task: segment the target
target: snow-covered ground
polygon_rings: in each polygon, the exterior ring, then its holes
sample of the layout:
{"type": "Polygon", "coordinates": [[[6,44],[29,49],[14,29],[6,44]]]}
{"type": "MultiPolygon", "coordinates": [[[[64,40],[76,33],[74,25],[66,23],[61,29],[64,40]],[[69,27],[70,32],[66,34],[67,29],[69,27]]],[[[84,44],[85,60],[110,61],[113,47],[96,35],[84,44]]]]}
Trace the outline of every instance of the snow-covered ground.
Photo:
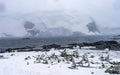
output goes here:
{"type": "MultiPolygon", "coordinates": [[[[83,55],[86,54],[87,54],[89,61],[94,63],[95,64],[90,63],[90,67],[81,67],[79,66],[75,69],[71,69],[67,67],[71,67],[72,63],[69,63],[66,61],[59,62],[59,63],[54,60],[49,60],[47,64],[39,63],[35,63],[36,59],[35,57],[38,57],[43,55],[43,57],[48,57],[52,55],[53,54],[59,57],[57,58],[62,60],[64,58],[60,57],[60,53],[64,50],[52,50],[49,52],[20,52],[10,53],[6,53],[0,54],[0,56],[2,56],[3,54],[4,57],[0,57],[0,75],[110,75],[107,73],[105,73],[105,70],[111,65],[106,62],[103,62],[99,59],[100,57],[105,55],[106,54],[105,51],[91,50],[79,50],[78,52],[79,58],[74,58],[75,62],[76,63],[81,60],[83,55]],[[102,63],[104,63],[106,67],[107,68],[103,68],[101,67],[102,63]],[[53,61],[53,63],[50,62],[53,61]]],[[[111,61],[119,61],[120,63],[120,52],[116,51],[111,51],[109,52],[110,60],[111,61]]],[[[65,51],[69,54],[70,54],[74,52],[76,50],[69,50],[69,49],[65,51]]]]}

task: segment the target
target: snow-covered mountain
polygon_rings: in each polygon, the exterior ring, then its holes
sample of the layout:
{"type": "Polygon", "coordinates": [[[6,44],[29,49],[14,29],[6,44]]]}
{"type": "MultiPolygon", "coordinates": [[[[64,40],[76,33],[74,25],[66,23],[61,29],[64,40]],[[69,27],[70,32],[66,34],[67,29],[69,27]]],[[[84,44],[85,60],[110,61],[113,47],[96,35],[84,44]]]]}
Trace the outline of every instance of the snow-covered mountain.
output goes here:
{"type": "Polygon", "coordinates": [[[100,30],[99,30],[95,21],[91,18],[92,21],[89,23],[87,25],[89,31],[89,35],[90,33],[93,34],[100,34],[100,30]]]}
{"type": "Polygon", "coordinates": [[[98,30],[98,28],[95,22],[93,23],[90,18],[83,14],[81,14],[78,12],[73,12],[57,11],[43,11],[45,12],[30,13],[24,14],[20,13],[14,14],[16,13],[12,14],[5,14],[0,15],[0,26],[1,24],[0,31],[0,37],[9,37],[5,35],[8,34],[12,36],[13,37],[27,37],[29,36],[38,37],[36,36],[40,37],[57,36],[69,36],[73,34],[75,33],[73,32],[78,32],[80,33],[89,35],[99,33],[98,30]],[[94,31],[89,31],[92,29],[94,29],[94,31]]]}

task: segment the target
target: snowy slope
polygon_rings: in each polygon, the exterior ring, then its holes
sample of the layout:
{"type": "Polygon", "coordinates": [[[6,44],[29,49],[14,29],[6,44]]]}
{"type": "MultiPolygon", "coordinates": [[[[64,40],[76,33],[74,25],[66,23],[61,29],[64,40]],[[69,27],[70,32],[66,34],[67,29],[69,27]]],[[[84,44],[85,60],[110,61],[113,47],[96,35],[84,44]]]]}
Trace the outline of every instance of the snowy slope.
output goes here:
{"type": "MultiPolygon", "coordinates": [[[[68,69],[70,68],[67,68],[71,66],[71,62],[70,64],[68,63],[63,62],[56,64],[52,65],[54,64],[48,64],[36,63],[35,65],[34,60],[35,60],[33,56],[37,56],[39,55],[46,54],[45,52],[24,52],[26,53],[22,52],[18,53],[17,52],[13,53],[8,53],[0,54],[1,55],[2,55],[6,58],[2,59],[1,57],[0,62],[1,66],[0,71],[0,75],[9,75],[7,74],[12,75],[64,75],[62,74],[67,75],[81,75],[79,74],[86,75],[111,75],[107,73],[105,73],[105,69],[107,68],[100,68],[103,62],[107,67],[108,68],[109,66],[110,65],[105,62],[100,61],[99,57],[103,55],[102,51],[92,50],[94,51],[90,50],[79,50],[79,55],[81,56],[85,53],[89,53],[89,57],[90,61],[91,61],[95,64],[91,64],[91,68],[83,67],[79,67],[76,69],[68,69]],[[26,56],[27,57],[30,56],[31,58],[29,60],[25,60],[26,56]],[[90,57],[94,55],[94,56],[96,57],[92,58],[90,57]],[[28,63],[29,61],[29,65],[27,65],[28,63]]],[[[112,51],[110,51],[110,59],[114,61],[120,61],[119,56],[120,58],[120,52],[112,51]]],[[[47,53],[48,56],[54,54],[59,55],[59,51],[53,50],[49,52],[47,52],[47,53]]],[[[71,52],[75,50],[67,50],[67,52],[71,52]]],[[[80,58],[79,60],[81,60],[80,58]]]]}

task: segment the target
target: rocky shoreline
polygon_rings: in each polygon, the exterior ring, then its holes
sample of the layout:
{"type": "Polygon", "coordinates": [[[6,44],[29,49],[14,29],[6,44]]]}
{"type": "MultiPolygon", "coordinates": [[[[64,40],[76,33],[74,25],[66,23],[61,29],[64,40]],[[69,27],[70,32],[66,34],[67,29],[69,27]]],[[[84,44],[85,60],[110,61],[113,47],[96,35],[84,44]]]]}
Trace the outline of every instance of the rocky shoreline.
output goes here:
{"type": "Polygon", "coordinates": [[[90,46],[95,48],[97,50],[103,50],[107,48],[107,49],[111,50],[120,51],[120,43],[119,43],[116,41],[98,41],[96,42],[89,43],[87,42],[78,43],[74,43],[63,45],[59,45],[55,44],[45,45],[41,46],[38,48],[34,46],[27,46],[19,48],[12,48],[2,49],[1,47],[0,52],[0,53],[11,52],[22,52],[37,51],[51,51],[49,50],[53,48],[58,50],[61,49],[68,49],[66,48],[70,49],[74,49],[75,47],[79,47],[80,50],[82,47],[90,47],[90,46]]]}

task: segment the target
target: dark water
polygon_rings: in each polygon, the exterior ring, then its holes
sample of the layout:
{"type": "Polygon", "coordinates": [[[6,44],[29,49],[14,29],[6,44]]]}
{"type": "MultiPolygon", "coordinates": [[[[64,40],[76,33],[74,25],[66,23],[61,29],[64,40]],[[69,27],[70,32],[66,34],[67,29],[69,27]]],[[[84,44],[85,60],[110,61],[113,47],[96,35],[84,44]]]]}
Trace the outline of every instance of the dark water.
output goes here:
{"type": "Polygon", "coordinates": [[[103,40],[108,40],[109,37],[107,36],[82,36],[80,37],[63,37],[49,38],[38,38],[24,39],[20,38],[8,39],[0,39],[0,48],[4,48],[17,47],[34,46],[40,46],[50,44],[58,44],[62,45],[67,44],[74,43],[89,42],[93,42],[103,40]]]}

